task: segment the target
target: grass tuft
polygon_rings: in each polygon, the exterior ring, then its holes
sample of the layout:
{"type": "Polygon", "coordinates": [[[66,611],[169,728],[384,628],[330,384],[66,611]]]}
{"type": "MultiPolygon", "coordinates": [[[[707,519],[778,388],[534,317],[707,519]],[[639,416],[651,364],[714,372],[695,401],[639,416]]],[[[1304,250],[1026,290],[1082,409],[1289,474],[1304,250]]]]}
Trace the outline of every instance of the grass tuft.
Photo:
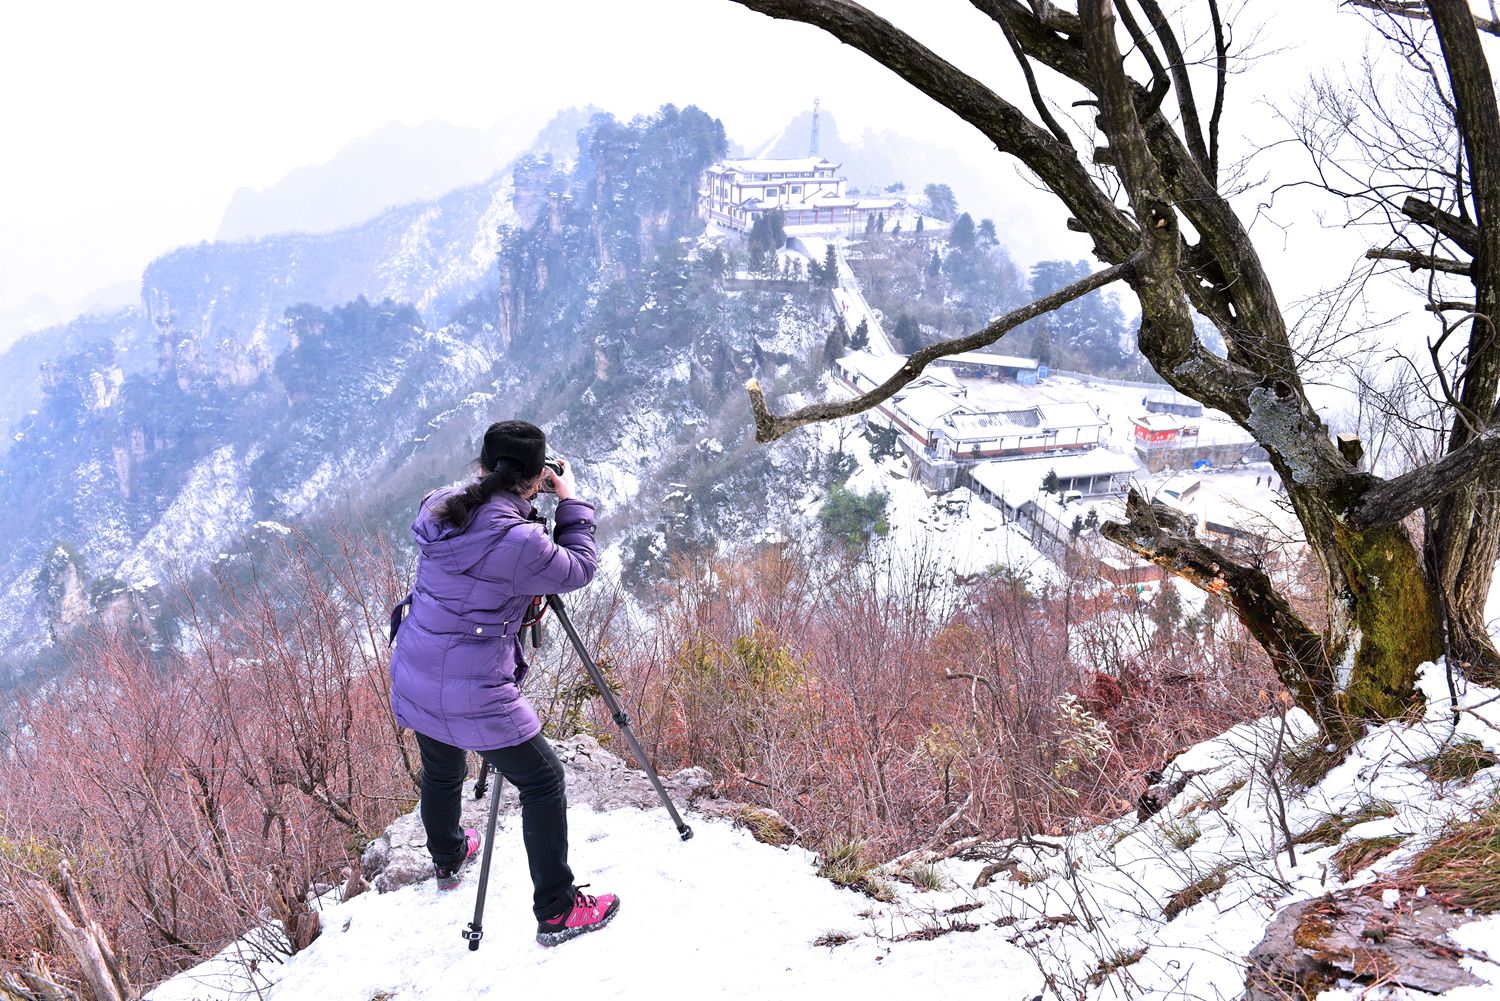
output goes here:
{"type": "Polygon", "coordinates": [[[1213,796],[1205,801],[1204,808],[1209,811],[1216,812],[1223,810],[1227,805],[1232,796],[1245,786],[1246,780],[1242,779],[1231,783],[1218,790],[1213,796]]]}
{"type": "Polygon", "coordinates": [[[1146,947],[1139,947],[1133,950],[1119,949],[1109,956],[1101,959],[1096,968],[1086,979],[1087,986],[1099,988],[1112,973],[1138,962],[1146,954],[1146,947]]]}
{"type": "Polygon", "coordinates": [[[774,812],[750,805],[743,805],[734,816],[735,825],[746,829],[755,840],[778,847],[790,845],[798,840],[798,833],[790,824],[774,812]]]}
{"type": "Polygon", "coordinates": [[[1310,844],[1325,846],[1337,844],[1349,830],[1360,824],[1379,819],[1391,818],[1397,814],[1397,808],[1388,802],[1379,800],[1371,800],[1363,803],[1352,813],[1331,815],[1312,828],[1294,838],[1293,844],[1299,846],[1310,844]]]}
{"type": "Polygon", "coordinates": [[[1180,820],[1170,821],[1161,826],[1163,841],[1172,848],[1179,851],[1186,851],[1201,838],[1201,831],[1196,821],[1190,818],[1185,818],[1180,820]]]}
{"type": "Polygon", "coordinates": [[[1464,737],[1430,757],[1410,762],[1411,766],[1421,770],[1430,780],[1442,783],[1469,779],[1480,770],[1500,764],[1500,757],[1472,737],[1464,737]]]}
{"type": "Polygon", "coordinates": [[[1358,872],[1369,867],[1401,846],[1405,839],[1403,835],[1389,835],[1384,837],[1354,839],[1337,850],[1332,859],[1341,881],[1347,882],[1358,872]]]}
{"type": "Polygon", "coordinates": [[[1326,736],[1316,735],[1300,742],[1288,749],[1284,756],[1284,762],[1291,783],[1300,789],[1309,789],[1320,781],[1346,757],[1348,748],[1328,740],[1326,736]]]}
{"type": "Polygon", "coordinates": [[[1229,871],[1227,866],[1219,866],[1172,895],[1164,905],[1163,912],[1168,921],[1172,920],[1180,914],[1203,900],[1226,885],[1229,871]]]}
{"type": "Polygon", "coordinates": [[[947,888],[948,884],[941,872],[935,865],[927,864],[915,864],[903,867],[894,873],[893,877],[909,884],[921,890],[931,892],[939,892],[947,888]]]}
{"type": "Polygon", "coordinates": [[[1430,892],[1451,900],[1456,904],[1483,914],[1500,912],[1500,798],[1473,819],[1461,824],[1417,855],[1408,871],[1413,881],[1426,886],[1430,892]]]}
{"type": "Polygon", "coordinates": [[[888,902],[895,897],[890,887],[874,875],[875,867],[864,859],[864,844],[858,839],[835,841],[824,853],[817,871],[819,875],[840,886],[857,891],[881,902],[888,902]]]}

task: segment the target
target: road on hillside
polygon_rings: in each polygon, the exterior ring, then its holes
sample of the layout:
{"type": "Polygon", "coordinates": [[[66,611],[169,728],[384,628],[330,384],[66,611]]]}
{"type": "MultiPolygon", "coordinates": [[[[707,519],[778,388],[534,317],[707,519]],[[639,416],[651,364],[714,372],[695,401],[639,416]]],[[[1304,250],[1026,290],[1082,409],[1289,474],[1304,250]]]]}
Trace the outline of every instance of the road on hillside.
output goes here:
{"type": "Polygon", "coordinates": [[[846,258],[843,238],[836,238],[832,241],[837,259],[838,286],[833,291],[834,300],[845,322],[847,330],[851,336],[863,318],[867,323],[869,339],[867,350],[873,355],[887,355],[896,353],[877,315],[864,298],[856,278],[846,258]]]}

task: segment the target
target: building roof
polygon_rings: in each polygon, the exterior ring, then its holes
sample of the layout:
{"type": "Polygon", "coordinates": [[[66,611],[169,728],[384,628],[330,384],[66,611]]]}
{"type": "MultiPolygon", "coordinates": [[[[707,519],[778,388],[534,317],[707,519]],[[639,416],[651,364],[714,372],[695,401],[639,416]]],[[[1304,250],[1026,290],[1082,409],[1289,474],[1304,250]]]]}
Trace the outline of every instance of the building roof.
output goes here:
{"type": "Polygon", "coordinates": [[[972,478],[991,492],[1011,502],[1031,499],[1041,492],[1041,483],[1050,469],[1062,479],[1134,474],[1140,470],[1137,464],[1125,455],[1096,448],[1084,452],[1006,460],[991,460],[976,464],[970,471],[972,478]]]}
{"type": "Polygon", "coordinates": [[[1167,405],[1187,407],[1196,407],[1201,409],[1203,405],[1199,401],[1173,390],[1164,390],[1148,393],[1146,397],[1147,402],[1162,405],[1167,405]]]}
{"type": "Polygon", "coordinates": [[[934,360],[936,364],[947,363],[963,365],[983,365],[1022,369],[1038,369],[1039,362],[1034,359],[974,351],[976,352],[961,352],[934,360]]]}
{"type": "Polygon", "coordinates": [[[1181,431],[1190,425],[1180,415],[1170,414],[1152,413],[1129,418],[1132,423],[1146,430],[1156,432],[1181,431]]]}
{"type": "Polygon", "coordinates": [[[1038,406],[1042,424],[1050,428],[1079,427],[1107,427],[1107,422],[1102,418],[1091,404],[1079,402],[1072,403],[1044,402],[1038,406]]]}
{"type": "Polygon", "coordinates": [[[1202,481],[1197,477],[1185,472],[1178,472],[1163,483],[1157,489],[1157,494],[1179,499],[1188,497],[1200,488],[1202,481]]]}
{"type": "Polygon", "coordinates": [[[896,401],[896,409],[918,428],[931,429],[950,414],[968,410],[967,405],[957,400],[943,389],[932,385],[926,385],[903,395],[896,401]]]}
{"type": "Polygon", "coordinates": [[[824,158],[810,156],[797,158],[766,158],[726,159],[718,162],[707,169],[712,170],[716,168],[747,173],[800,172],[810,171],[821,168],[836,168],[840,165],[824,158]]]}
{"type": "Polygon", "coordinates": [[[989,439],[1016,433],[1017,429],[1028,429],[1039,428],[1042,424],[1038,409],[1034,407],[1015,410],[972,412],[951,418],[947,423],[953,430],[954,437],[962,440],[989,439]]]}
{"type": "MultiPolygon", "coordinates": [[[[897,354],[877,355],[861,350],[852,352],[839,358],[838,364],[879,385],[891,378],[906,362],[906,356],[897,354]]],[[[949,369],[926,367],[920,376],[897,393],[898,399],[903,395],[923,386],[938,385],[949,387],[953,392],[966,392],[954,374],[949,369]]]]}

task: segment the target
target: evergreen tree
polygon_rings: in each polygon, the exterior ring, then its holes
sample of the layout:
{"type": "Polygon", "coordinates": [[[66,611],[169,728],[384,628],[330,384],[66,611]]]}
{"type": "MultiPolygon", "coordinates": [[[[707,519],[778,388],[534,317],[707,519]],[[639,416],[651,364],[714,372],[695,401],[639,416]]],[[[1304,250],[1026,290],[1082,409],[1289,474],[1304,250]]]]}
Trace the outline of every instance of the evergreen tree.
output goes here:
{"type": "Polygon", "coordinates": [[[950,241],[957,250],[967,252],[973,250],[976,243],[976,228],[971,216],[966,212],[958,216],[954,222],[950,232],[950,241]]]}
{"type": "Polygon", "coordinates": [[[978,238],[981,243],[988,246],[994,246],[998,244],[998,238],[994,220],[987,218],[980,221],[978,228],[978,238]]]}
{"type": "Polygon", "coordinates": [[[1050,327],[1045,318],[1036,325],[1033,335],[1031,354],[1041,365],[1051,366],[1053,361],[1053,345],[1050,327]]]}
{"type": "MultiPolygon", "coordinates": [[[[1067,362],[1089,371],[1104,372],[1117,370],[1127,362],[1127,355],[1120,345],[1126,322],[1115,300],[1099,291],[1095,291],[1056,310],[1047,319],[1054,350],[1067,362]]],[[[1081,261],[1041,261],[1032,268],[1032,297],[1041,297],[1090,274],[1089,265],[1081,261]]]]}
{"type": "Polygon", "coordinates": [[[924,194],[929,204],[930,213],[933,217],[945,221],[952,221],[958,214],[957,201],[951,188],[947,184],[929,183],[924,189],[924,194]]]}
{"type": "Polygon", "coordinates": [[[1049,469],[1042,482],[1041,488],[1044,493],[1057,494],[1060,492],[1060,480],[1054,469],[1049,469]]]}
{"type": "Polygon", "coordinates": [[[846,324],[841,316],[835,319],[833,328],[825,342],[824,355],[825,366],[831,367],[840,358],[847,354],[850,344],[846,324]]]}
{"type": "Polygon", "coordinates": [[[869,327],[867,319],[862,317],[849,341],[849,346],[856,350],[863,350],[867,348],[869,344],[869,327]]]}
{"type": "Polygon", "coordinates": [[[922,347],[922,340],[919,325],[915,319],[908,314],[902,313],[898,318],[893,331],[893,337],[899,350],[907,354],[913,353],[922,347]]]}
{"type": "Polygon", "coordinates": [[[838,285],[837,255],[834,245],[830,242],[826,249],[822,275],[822,284],[827,287],[832,288],[838,285]]]}
{"type": "Polygon", "coordinates": [[[919,214],[915,226],[915,233],[919,235],[924,232],[924,217],[919,214]]]}
{"type": "Polygon", "coordinates": [[[886,219],[883,212],[882,212],[877,215],[875,227],[877,233],[883,233],[886,225],[886,219]]]}

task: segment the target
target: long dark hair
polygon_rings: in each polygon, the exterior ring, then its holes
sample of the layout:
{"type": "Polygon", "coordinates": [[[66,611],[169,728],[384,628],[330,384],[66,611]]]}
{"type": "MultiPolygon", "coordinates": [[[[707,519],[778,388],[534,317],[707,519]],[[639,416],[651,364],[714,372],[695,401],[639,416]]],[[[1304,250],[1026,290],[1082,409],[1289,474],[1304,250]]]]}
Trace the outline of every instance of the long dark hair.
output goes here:
{"type": "Polygon", "coordinates": [[[545,436],[541,429],[527,422],[513,420],[494,423],[488,429],[477,461],[483,476],[446,499],[434,513],[440,522],[451,527],[466,527],[476,511],[497,492],[503,490],[519,494],[527,492],[541,474],[541,462],[545,452],[545,436]]]}

